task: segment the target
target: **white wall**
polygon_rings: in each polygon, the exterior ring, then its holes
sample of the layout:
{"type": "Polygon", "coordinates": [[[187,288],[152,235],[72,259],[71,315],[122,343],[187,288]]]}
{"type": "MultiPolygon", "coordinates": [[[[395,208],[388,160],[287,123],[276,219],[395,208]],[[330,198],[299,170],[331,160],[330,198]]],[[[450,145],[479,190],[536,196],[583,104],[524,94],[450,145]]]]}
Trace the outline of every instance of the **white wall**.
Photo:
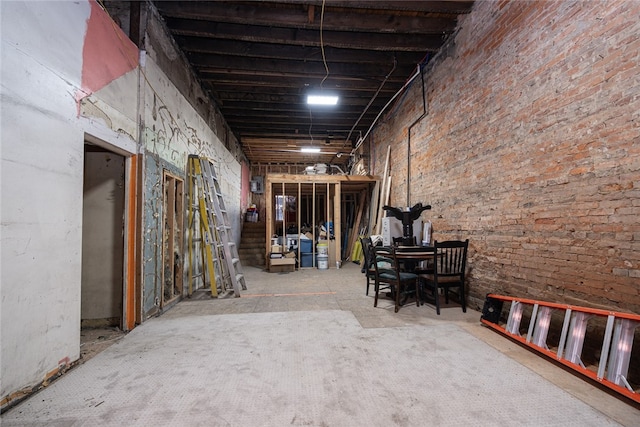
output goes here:
{"type": "Polygon", "coordinates": [[[1,397],[5,396],[23,387],[43,380],[48,372],[79,357],[81,229],[82,213],[82,173],[84,132],[76,126],[77,112],[74,94],[80,83],[83,35],[90,8],[87,3],[1,2],[2,30],[2,67],[1,194],[2,251],[1,258],[1,397]]]}
{"type": "MultiPolygon", "coordinates": [[[[155,63],[153,50],[143,69],[147,76],[141,78],[136,67],[86,96],[78,106],[75,99],[83,89],[83,50],[88,20],[96,10],[96,3],[82,0],[73,2],[0,2],[1,30],[1,182],[0,365],[2,406],[19,390],[39,383],[60,366],[75,361],[79,356],[81,296],[83,161],[85,137],[124,155],[140,152],[163,162],[160,166],[184,173],[187,153],[205,155],[215,160],[234,225],[234,230],[239,240],[241,167],[207,125],[155,63]],[[137,146],[139,113],[144,121],[143,147],[137,146]],[[138,110],[139,93],[144,97],[138,110]]],[[[93,70],[112,64],[110,56],[93,58],[93,70]]],[[[148,186],[156,186],[155,181],[144,182],[148,186]]],[[[145,209],[143,216],[156,214],[145,209]]]]}
{"type": "Polygon", "coordinates": [[[241,215],[240,209],[241,165],[226,148],[214,132],[180,93],[170,82],[165,73],[159,69],[154,60],[156,54],[150,46],[144,68],[147,86],[144,90],[144,144],[147,151],[185,171],[188,154],[196,154],[210,158],[214,161],[217,175],[221,178],[221,190],[226,197],[225,204],[234,222],[234,236],[239,244],[240,221],[241,215]]]}
{"type": "MultiPolygon", "coordinates": [[[[142,142],[146,158],[145,167],[144,239],[143,268],[144,281],[143,310],[145,316],[156,315],[163,287],[160,282],[162,243],[161,234],[163,169],[185,178],[185,192],[187,191],[186,172],[188,154],[204,156],[213,160],[231,223],[233,240],[239,245],[241,229],[241,209],[240,204],[241,182],[241,165],[219,139],[216,133],[198,113],[158,64],[163,62],[167,68],[178,69],[184,66],[172,44],[155,24],[151,22],[146,44],[146,55],[140,66],[143,73],[141,113],[143,120],[142,142]]],[[[188,72],[174,73],[183,78],[191,76],[188,72]]],[[[183,271],[188,272],[186,264],[183,271]]]]}
{"type": "Polygon", "coordinates": [[[87,151],[85,157],[82,244],[81,318],[83,326],[119,325],[123,310],[124,217],[125,201],[125,157],[112,153],[87,151]]]}

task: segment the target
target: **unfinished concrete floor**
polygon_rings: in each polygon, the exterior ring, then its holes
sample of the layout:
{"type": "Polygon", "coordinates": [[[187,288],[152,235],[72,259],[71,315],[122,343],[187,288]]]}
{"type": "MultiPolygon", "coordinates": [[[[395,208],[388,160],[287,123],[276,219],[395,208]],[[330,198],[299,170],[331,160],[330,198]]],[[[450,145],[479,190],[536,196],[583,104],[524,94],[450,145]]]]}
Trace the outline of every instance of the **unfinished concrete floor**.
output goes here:
{"type": "Polygon", "coordinates": [[[478,311],[463,313],[458,305],[452,304],[437,317],[434,307],[409,303],[394,314],[392,301],[382,298],[377,309],[373,307],[373,295],[365,296],[365,280],[357,265],[349,263],[339,270],[305,270],[284,274],[272,274],[245,267],[248,287],[241,298],[185,300],[160,317],[151,319],[97,355],[1,416],[2,426],[137,426],[160,425],[185,426],[280,426],[284,425],[349,426],[532,425],[567,426],[640,425],[640,411],[628,402],[599,389],[481,325],[478,311]]]}

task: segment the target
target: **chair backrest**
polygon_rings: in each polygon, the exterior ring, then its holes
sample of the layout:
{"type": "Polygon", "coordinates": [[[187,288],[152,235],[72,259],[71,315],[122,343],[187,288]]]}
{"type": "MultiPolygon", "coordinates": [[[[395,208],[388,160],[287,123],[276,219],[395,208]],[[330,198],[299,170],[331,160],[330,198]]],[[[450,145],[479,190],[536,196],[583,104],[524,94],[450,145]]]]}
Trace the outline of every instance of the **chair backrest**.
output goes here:
{"type": "Polygon", "coordinates": [[[469,240],[467,239],[464,241],[444,241],[440,242],[436,241],[434,243],[435,252],[434,253],[434,274],[441,277],[446,276],[450,277],[455,276],[459,276],[461,280],[464,280],[466,265],[467,253],[469,240]]]}
{"type": "Polygon", "coordinates": [[[374,258],[371,252],[372,245],[372,241],[370,237],[361,237],[361,244],[364,256],[364,268],[368,269],[372,267],[374,258]]]}
{"type": "Polygon", "coordinates": [[[381,246],[376,246],[378,247],[371,246],[371,254],[374,261],[373,266],[375,270],[376,277],[379,281],[381,279],[380,275],[385,273],[395,275],[396,272],[399,271],[395,254],[395,250],[393,247],[381,246]],[[386,262],[390,265],[386,268],[381,266],[386,262]],[[388,261],[378,261],[383,259],[388,261]]]}

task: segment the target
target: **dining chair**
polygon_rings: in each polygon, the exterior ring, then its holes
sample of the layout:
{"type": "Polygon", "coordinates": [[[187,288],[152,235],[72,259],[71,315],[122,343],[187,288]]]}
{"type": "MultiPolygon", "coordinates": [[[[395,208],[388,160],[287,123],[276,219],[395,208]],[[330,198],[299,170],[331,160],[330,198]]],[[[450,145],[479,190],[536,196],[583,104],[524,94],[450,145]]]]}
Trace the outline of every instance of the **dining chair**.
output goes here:
{"type": "Polygon", "coordinates": [[[372,253],[372,241],[370,237],[360,237],[361,245],[364,257],[363,265],[361,270],[366,276],[366,294],[368,297],[371,280],[375,281],[375,271],[374,262],[375,258],[372,253]]]}
{"type": "Polygon", "coordinates": [[[449,304],[449,289],[457,289],[458,298],[463,310],[461,311],[466,312],[465,286],[465,272],[469,239],[464,240],[446,241],[439,242],[434,240],[433,267],[433,272],[421,276],[423,287],[432,290],[435,301],[436,311],[440,315],[439,289],[444,289],[445,303],[449,304]]]}
{"type": "Polygon", "coordinates": [[[376,260],[385,258],[391,261],[385,264],[381,261],[374,262],[375,278],[375,285],[374,283],[375,292],[374,307],[377,307],[380,290],[389,289],[395,301],[394,311],[397,313],[401,305],[400,303],[401,297],[415,292],[416,298],[416,305],[420,306],[420,300],[417,287],[418,277],[416,274],[402,271],[393,247],[371,247],[376,260]]]}

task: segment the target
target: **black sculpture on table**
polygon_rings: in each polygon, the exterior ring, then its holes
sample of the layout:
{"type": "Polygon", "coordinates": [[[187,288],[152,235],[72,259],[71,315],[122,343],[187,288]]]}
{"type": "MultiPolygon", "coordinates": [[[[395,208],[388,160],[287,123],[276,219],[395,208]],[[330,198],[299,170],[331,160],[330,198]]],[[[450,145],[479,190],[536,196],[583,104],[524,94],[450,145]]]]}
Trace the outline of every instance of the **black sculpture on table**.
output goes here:
{"type": "Polygon", "coordinates": [[[427,205],[423,206],[422,203],[418,203],[408,210],[402,210],[402,209],[389,206],[383,206],[383,210],[387,211],[394,217],[402,222],[403,226],[403,245],[410,246],[414,245],[415,243],[413,239],[413,222],[418,219],[423,211],[431,209],[431,205],[427,205]]]}

